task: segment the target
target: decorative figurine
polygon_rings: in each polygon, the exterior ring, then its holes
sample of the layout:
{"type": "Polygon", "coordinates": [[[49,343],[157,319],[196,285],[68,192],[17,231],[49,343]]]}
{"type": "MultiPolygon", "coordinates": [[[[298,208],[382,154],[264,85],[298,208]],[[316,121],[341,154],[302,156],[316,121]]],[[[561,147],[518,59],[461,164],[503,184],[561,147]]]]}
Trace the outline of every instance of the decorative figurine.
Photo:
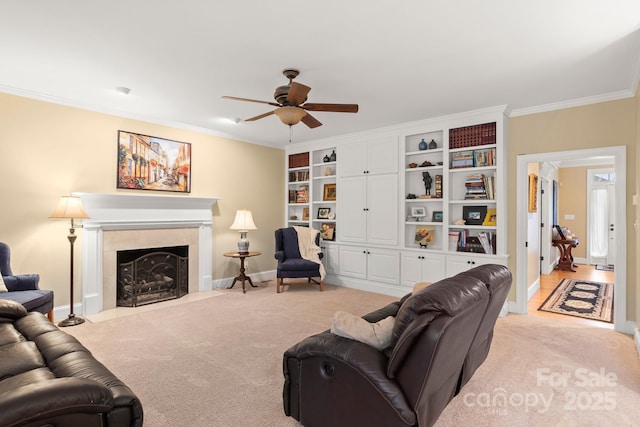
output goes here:
{"type": "Polygon", "coordinates": [[[422,151],[427,150],[428,146],[428,145],[424,139],[423,137],[420,142],[418,147],[420,151],[422,151]]]}
{"type": "Polygon", "coordinates": [[[430,195],[431,188],[432,182],[433,181],[431,176],[430,176],[429,172],[423,172],[423,180],[425,184],[426,195],[430,195]]]}
{"type": "Polygon", "coordinates": [[[429,144],[428,148],[431,149],[435,149],[437,148],[437,144],[434,139],[432,139],[429,144]]]}

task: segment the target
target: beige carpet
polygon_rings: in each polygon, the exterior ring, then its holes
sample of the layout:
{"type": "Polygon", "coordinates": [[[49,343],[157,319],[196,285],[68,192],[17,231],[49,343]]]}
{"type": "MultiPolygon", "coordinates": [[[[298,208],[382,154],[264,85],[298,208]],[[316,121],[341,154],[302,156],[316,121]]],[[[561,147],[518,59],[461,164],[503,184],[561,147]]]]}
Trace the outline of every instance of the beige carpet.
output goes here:
{"type": "MultiPolygon", "coordinates": [[[[275,282],[264,282],[242,294],[241,289],[224,290],[225,295],[175,305],[66,329],[80,340],[107,366],[136,392],[143,402],[146,427],[175,426],[297,426],[295,420],[285,417],[282,410],[282,354],[287,348],[308,335],[327,329],[334,311],[342,310],[361,315],[392,301],[393,297],[326,285],[322,294],[317,287],[290,287],[280,294],[275,293],[275,282]]],[[[640,385],[640,363],[631,337],[601,328],[595,328],[533,316],[510,315],[498,321],[492,350],[486,362],[440,417],[437,426],[561,426],[633,425],[637,420],[640,385]]]]}

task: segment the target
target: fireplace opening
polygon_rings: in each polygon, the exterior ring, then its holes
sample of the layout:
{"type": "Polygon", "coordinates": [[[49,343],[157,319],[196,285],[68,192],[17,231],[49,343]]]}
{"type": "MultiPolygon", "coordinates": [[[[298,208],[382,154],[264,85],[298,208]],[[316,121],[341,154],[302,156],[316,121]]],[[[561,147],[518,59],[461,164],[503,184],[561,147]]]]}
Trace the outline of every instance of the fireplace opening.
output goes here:
{"type": "Polygon", "coordinates": [[[168,247],[117,251],[117,295],[116,305],[124,307],[134,307],[179,298],[188,293],[188,245],[168,247]]]}

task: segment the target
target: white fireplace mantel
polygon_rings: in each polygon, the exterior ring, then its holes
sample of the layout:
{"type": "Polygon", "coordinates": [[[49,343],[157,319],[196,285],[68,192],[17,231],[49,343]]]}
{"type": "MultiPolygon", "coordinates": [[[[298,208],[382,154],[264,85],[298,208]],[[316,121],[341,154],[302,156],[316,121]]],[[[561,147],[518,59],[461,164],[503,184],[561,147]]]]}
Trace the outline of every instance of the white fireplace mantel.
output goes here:
{"type": "Polygon", "coordinates": [[[159,196],[118,194],[72,193],[75,196],[79,196],[90,218],[83,220],[82,253],[82,304],[81,313],[92,314],[102,311],[105,305],[103,300],[104,286],[115,286],[115,283],[111,284],[104,283],[104,275],[103,232],[117,230],[138,230],[198,228],[197,277],[198,291],[212,290],[212,267],[213,263],[212,232],[212,207],[220,199],[216,198],[183,196],[159,196]]]}

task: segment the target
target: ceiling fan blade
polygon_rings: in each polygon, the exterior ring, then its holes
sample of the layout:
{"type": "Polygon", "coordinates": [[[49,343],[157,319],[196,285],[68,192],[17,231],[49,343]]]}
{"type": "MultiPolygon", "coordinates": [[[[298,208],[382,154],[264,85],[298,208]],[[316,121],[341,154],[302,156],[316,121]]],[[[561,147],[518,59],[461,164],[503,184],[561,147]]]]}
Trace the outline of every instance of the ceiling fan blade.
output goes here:
{"type": "Polygon", "coordinates": [[[358,112],[358,104],[343,104],[321,103],[307,103],[301,106],[305,110],[313,111],[336,112],[345,112],[354,113],[358,112]]]}
{"type": "Polygon", "coordinates": [[[271,115],[274,114],[274,111],[271,111],[266,113],[247,119],[243,120],[245,121],[255,121],[271,115]]]}
{"type": "Polygon", "coordinates": [[[300,120],[304,123],[310,128],[320,127],[323,124],[309,114],[308,113],[300,120]]]}
{"type": "Polygon", "coordinates": [[[290,105],[297,106],[303,103],[307,99],[307,95],[311,88],[305,85],[296,82],[292,82],[288,91],[287,101],[290,105]]]}
{"type": "Polygon", "coordinates": [[[245,98],[236,97],[228,96],[222,96],[223,99],[237,100],[241,101],[245,101],[259,103],[266,104],[274,106],[279,107],[280,105],[274,102],[272,102],[257,100],[245,98]]]}

